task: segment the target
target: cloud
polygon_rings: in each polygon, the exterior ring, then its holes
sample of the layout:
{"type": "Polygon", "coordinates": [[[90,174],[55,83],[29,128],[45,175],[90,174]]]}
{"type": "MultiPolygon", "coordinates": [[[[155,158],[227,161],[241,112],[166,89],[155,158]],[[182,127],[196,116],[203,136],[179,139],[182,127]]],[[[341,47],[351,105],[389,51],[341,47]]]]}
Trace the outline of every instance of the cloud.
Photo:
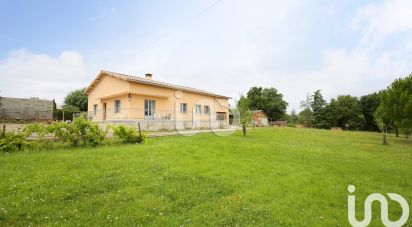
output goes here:
{"type": "Polygon", "coordinates": [[[315,70],[300,73],[300,75],[284,75],[280,86],[284,92],[286,98],[291,104],[288,110],[295,109],[300,109],[298,105],[299,101],[303,99],[305,93],[311,93],[319,89],[322,90],[322,93],[327,101],[339,95],[349,95],[360,96],[379,91],[387,87],[393,80],[410,74],[412,66],[411,61],[395,53],[384,53],[376,55],[364,50],[357,49],[353,50],[339,49],[332,49],[324,51],[321,67],[315,70]],[[290,78],[295,78],[292,83],[290,78]]]}
{"type": "Polygon", "coordinates": [[[343,95],[348,94],[358,96],[364,95],[381,90],[387,87],[394,79],[405,76],[411,73],[412,66],[411,43],[409,38],[412,33],[412,21],[410,12],[412,11],[412,1],[406,0],[395,0],[393,1],[385,1],[375,4],[369,4],[358,9],[349,25],[352,29],[351,31],[359,34],[360,38],[355,43],[353,47],[329,49],[323,51],[320,65],[317,69],[311,70],[303,70],[297,75],[283,74],[282,86],[286,97],[291,104],[290,109],[299,109],[298,103],[305,97],[304,93],[311,93],[316,90],[321,89],[327,101],[339,95],[343,95]],[[294,81],[294,86],[289,82],[290,78],[296,78],[294,81]]]}
{"type": "Polygon", "coordinates": [[[84,61],[81,54],[75,51],[64,51],[56,57],[43,54],[36,54],[24,49],[19,49],[9,53],[4,59],[0,60],[0,95],[7,97],[20,97],[24,98],[33,97],[38,97],[44,99],[55,99],[59,103],[63,102],[64,95],[71,90],[83,87],[89,82],[85,80],[87,73],[84,61]]]}
{"type": "Polygon", "coordinates": [[[359,8],[356,16],[352,22],[352,29],[363,31],[362,43],[366,43],[370,42],[374,43],[382,41],[385,37],[402,32],[411,32],[412,26],[411,12],[412,10],[412,1],[408,0],[392,0],[390,1],[384,1],[379,4],[370,4],[363,7],[359,8]]]}

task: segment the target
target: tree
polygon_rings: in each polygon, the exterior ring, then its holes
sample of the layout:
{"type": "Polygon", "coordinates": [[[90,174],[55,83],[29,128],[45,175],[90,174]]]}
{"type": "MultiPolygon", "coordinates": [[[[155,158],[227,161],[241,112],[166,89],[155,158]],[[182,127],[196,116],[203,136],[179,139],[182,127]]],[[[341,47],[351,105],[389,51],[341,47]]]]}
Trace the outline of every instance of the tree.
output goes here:
{"type": "Polygon", "coordinates": [[[242,127],[243,136],[246,136],[246,128],[249,123],[251,120],[252,112],[251,112],[249,107],[250,105],[250,100],[245,97],[242,94],[240,98],[238,101],[236,106],[239,113],[240,123],[242,127]]]}
{"type": "Polygon", "coordinates": [[[407,133],[411,131],[412,127],[412,74],[404,78],[400,78],[394,81],[385,91],[381,93],[381,102],[379,108],[381,108],[386,117],[392,121],[396,132],[396,136],[398,136],[399,129],[407,133]]]}
{"type": "Polygon", "coordinates": [[[313,126],[317,128],[323,128],[325,127],[324,120],[324,114],[325,114],[323,110],[327,103],[323,98],[322,94],[321,94],[320,90],[318,90],[314,92],[314,93],[311,97],[312,101],[310,102],[310,106],[313,112],[313,126]]]}
{"type": "Polygon", "coordinates": [[[298,115],[296,113],[295,109],[292,109],[291,113],[290,114],[290,119],[291,123],[296,123],[298,120],[298,115]]]}
{"type": "Polygon", "coordinates": [[[374,114],[379,106],[380,104],[380,97],[378,93],[373,93],[361,97],[360,99],[360,103],[365,122],[363,129],[363,130],[370,131],[380,131],[380,129],[376,122],[374,114]]]}
{"type": "Polygon", "coordinates": [[[332,99],[329,107],[333,110],[333,114],[335,119],[334,126],[340,127],[353,130],[358,130],[362,128],[364,124],[364,119],[361,107],[358,98],[348,95],[338,96],[337,99],[332,99]]]}
{"type": "Polygon", "coordinates": [[[72,91],[65,97],[64,104],[68,106],[73,106],[77,107],[82,111],[87,111],[88,107],[88,99],[87,95],[84,94],[84,89],[79,89],[72,91]]]}
{"type": "Polygon", "coordinates": [[[301,101],[301,108],[303,108],[303,109],[299,114],[299,122],[303,124],[307,127],[311,127],[312,126],[313,114],[311,107],[311,104],[313,100],[311,96],[308,94],[307,93],[306,99],[301,101]]]}
{"type": "MultiPolygon", "coordinates": [[[[378,126],[382,132],[382,141],[383,145],[387,145],[388,144],[386,135],[388,126],[391,122],[390,118],[389,118],[384,106],[380,105],[377,109],[374,114],[374,118],[378,126]]],[[[382,95],[381,93],[380,95],[382,95]]]]}
{"type": "Polygon", "coordinates": [[[288,103],[283,100],[283,95],[276,90],[276,89],[272,87],[268,88],[256,87],[251,87],[247,94],[247,98],[249,101],[250,109],[258,110],[262,110],[266,113],[269,118],[276,119],[281,119],[285,116],[288,103]]]}

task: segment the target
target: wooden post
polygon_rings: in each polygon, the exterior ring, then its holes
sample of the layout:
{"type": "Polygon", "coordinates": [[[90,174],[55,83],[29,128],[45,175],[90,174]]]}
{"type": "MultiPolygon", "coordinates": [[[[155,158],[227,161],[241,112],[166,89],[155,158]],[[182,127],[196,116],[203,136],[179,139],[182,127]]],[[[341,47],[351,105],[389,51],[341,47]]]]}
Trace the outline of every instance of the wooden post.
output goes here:
{"type": "Polygon", "coordinates": [[[3,125],[2,134],[2,136],[5,136],[6,130],[6,125],[3,125]]]}
{"type": "Polygon", "coordinates": [[[140,137],[141,139],[141,131],[140,122],[138,122],[139,138],[140,137]]]}

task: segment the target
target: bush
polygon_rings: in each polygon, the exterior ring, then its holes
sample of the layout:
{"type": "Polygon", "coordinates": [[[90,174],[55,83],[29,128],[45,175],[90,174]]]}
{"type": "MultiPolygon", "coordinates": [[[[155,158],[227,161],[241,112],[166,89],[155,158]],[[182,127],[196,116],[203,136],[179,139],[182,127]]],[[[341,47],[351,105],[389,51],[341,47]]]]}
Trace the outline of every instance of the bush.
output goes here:
{"type": "Polygon", "coordinates": [[[26,138],[25,134],[21,133],[10,132],[6,133],[0,137],[0,151],[6,153],[12,152],[23,149],[26,144],[27,146],[26,138]]]}
{"type": "Polygon", "coordinates": [[[121,125],[118,126],[114,126],[112,127],[114,136],[118,137],[123,143],[144,143],[146,139],[146,135],[143,133],[142,132],[140,136],[139,133],[135,128],[128,127],[121,125]]]}
{"type": "Polygon", "coordinates": [[[82,116],[75,119],[72,124],[68,124],[64,122],[56,122],[52,124],[48,127],[50,133],[54,133],[55,137],[62,141],[66,141],[71,142],[71,144],[75,146],[79,144],[79,142],[83,142],[84,145],[90,145],[94,146],[102,143],[107,133],[107,130],[102,130],[95,124],[85,119],[82,116]]]}
{"type": "Polygon", "coordinates": [[[38,139],[43,139],[49,132],[48,128],[43,124],[37,123],[31,123],[33,124],[28,124],[24,130],[23,131],[25,137],[27,138],[30,136],[34,133],[40,138],[38,139]]]}

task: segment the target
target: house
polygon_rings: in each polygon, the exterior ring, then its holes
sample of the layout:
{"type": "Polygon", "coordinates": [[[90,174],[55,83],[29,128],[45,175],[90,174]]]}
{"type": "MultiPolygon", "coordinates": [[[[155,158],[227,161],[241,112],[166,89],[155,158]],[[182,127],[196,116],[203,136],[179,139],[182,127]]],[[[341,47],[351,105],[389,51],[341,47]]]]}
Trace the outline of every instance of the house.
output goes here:
{"type": "Polygon", "coordinates": [[[145,78],[106,71],[102,70],[85,90],[85,92],[88,96],[88,116],[90,120],[98,122],[117,124],[117,123],[136,125],[138,122],[143,130],[175,130],[209,128],[224,128],[229,126],[229,106],[228,101],[229,97],[193,88],[175,85],[154,80],[152,74],[146,74],[145,78]]]}
{"type": "Polygon", "coordinates": [[[268,117],[263,110],[255,110],[253,111],[252,120],[255,125],[259,127],[268,126],[269,124],[269,119],[268,117]]]}
{"type": "Polygon", "coordinates": [[[23,122],[32,121],[48,121],[48,122],[53,120],[53,107],[54,105],[53,100],[42,100],[35,98],[26,99],[20,98],[0,97],[0,121],[4,122],[8,122],[25,121],[23,122]]]}

